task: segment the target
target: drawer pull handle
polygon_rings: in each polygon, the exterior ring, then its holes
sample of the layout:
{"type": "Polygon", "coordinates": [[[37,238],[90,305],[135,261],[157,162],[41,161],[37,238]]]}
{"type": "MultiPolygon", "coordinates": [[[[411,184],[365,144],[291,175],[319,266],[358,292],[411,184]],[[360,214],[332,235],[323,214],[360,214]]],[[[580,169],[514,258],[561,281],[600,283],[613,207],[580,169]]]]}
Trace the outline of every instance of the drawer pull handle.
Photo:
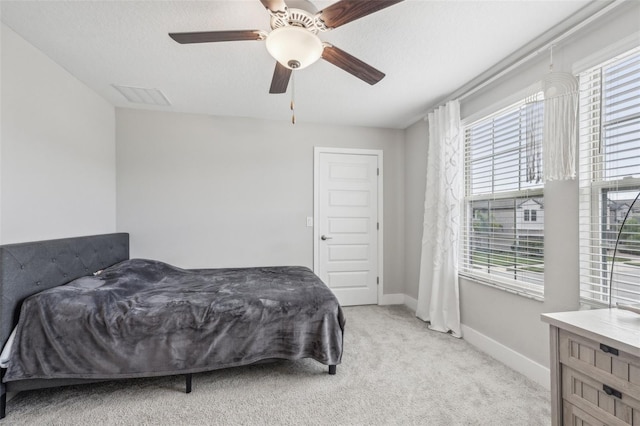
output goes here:
{"type": "Polygon", "coordinates": [[[606,385],[603,385],[603,390],[607,395],[616,397],[620,399],[622,399],[622,393],[606,385]]]}
{"type": "Polygon", "coordinates": [[[604,344],[600,344],[600,348],[603,352],[612,354],[613,355],[618,356],[619,354],[618,350],[604,344]]]}

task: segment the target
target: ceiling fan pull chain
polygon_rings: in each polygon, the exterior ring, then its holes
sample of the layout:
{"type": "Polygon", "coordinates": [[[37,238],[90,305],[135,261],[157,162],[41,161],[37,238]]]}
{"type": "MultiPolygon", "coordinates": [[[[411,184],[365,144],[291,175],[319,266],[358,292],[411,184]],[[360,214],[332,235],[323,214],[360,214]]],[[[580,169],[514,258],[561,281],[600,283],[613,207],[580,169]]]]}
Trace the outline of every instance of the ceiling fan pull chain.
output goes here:
{"type": "Polygon", "coordinates": [[[292,124],[295,124],[295,76],[295,72],[296,71],[292,72],[292,80],[291,78],[292,83],[291,100],[290,104],[290,108],[292,112],[292,124]]]}

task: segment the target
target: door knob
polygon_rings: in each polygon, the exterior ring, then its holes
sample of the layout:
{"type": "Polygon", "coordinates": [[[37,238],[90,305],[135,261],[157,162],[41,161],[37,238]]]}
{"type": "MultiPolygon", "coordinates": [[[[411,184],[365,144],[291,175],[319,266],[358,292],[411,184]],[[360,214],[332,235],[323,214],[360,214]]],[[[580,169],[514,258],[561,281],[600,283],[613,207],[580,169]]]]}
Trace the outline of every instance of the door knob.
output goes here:
{"type": "Polygon", "coordinates": [[[322,235],[321,238],[321,240],[325,240],[332,239],[332,237],[328,237],[324,235],[322,235]]]}

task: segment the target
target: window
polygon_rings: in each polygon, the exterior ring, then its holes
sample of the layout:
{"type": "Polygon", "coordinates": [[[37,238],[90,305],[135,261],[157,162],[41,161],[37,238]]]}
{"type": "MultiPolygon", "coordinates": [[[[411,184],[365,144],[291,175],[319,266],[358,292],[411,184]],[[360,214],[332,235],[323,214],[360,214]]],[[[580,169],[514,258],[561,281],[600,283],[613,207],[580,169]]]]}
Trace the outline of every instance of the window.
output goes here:
{"type": "Polygon", "coordinates": [[[580,246],[581,300],[591,304],[640,303],[640,200],[633,204],[640,188],[640,49],[636,50],[585,72],[580,75],[580,246]]]}
{"type": "Polygon", "coordinates": [[[465,201],[460,274],[482,282],[537,296],[543,295],[544,241],[542,163],[543,101],[535,99],[510,107],[493,116],[467,126],[465,130],[465,201]]]}

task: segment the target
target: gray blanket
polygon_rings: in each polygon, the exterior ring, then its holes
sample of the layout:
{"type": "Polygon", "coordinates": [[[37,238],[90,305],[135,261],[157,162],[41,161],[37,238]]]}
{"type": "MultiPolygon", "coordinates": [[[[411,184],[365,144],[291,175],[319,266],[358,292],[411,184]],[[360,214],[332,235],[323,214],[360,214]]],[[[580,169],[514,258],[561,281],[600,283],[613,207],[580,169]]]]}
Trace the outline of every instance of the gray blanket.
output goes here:
{"type": "Polygon", "coordinates": [[[181,374],[248,364],[267,359],[290,359],[311,358],[328,365],[341,363],[344,317],[336,298],[327,286],[306,267],[276,267],[194,270],[185,270],[157,261],[133,259],[112,266],[97,276],[84,277],[65,285],[41,292],[26,299],[23,304],[16,336],[4,382],[40,378],[73,378],[102,379],[181,374]]]}

